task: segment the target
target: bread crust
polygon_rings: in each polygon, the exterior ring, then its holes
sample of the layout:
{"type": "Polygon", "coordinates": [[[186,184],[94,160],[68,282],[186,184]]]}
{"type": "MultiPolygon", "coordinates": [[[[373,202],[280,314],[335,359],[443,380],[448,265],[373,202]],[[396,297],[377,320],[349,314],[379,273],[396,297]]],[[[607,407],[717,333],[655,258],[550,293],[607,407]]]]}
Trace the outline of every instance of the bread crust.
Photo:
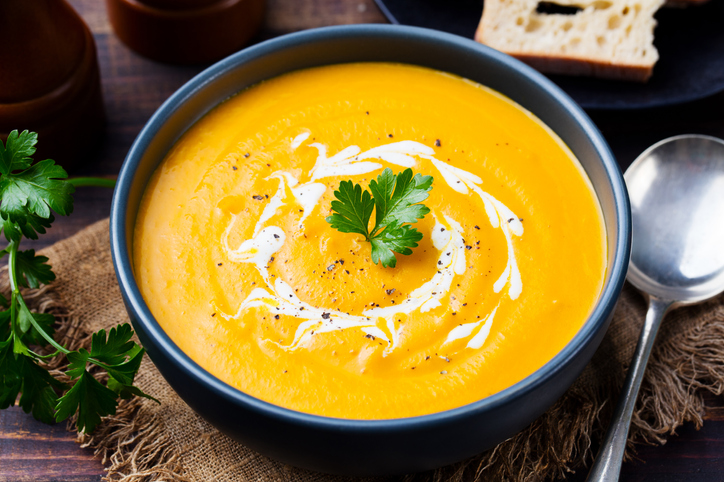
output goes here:
{"type": "Polygon", "coordinates": [[[629,65],[615,64],[592,60],[573,57],[565,57],[541,55],[534,55],[512,52],[505,52],[541,72],[557,74],[580,76],[589,76],[613,80],[632,81],[644,83],[649,80],[653,72],[653,66],[643,65],[629,65]]]}

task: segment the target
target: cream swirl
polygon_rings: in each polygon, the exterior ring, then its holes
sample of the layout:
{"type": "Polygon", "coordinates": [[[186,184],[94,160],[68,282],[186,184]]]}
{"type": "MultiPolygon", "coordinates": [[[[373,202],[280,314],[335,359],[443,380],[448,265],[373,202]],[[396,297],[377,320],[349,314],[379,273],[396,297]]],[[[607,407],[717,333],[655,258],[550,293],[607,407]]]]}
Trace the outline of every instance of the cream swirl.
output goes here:
{"type": "MultiPolygon", "coordinates": [[[[401,313],[409,315],[416,311],[424,313],[442,305],[442,300],[449,294],[454,278],[466,272],[465,245],[462,228],[458,222],[444,213],[433,213],[436,223],[430,235],[434,246],[440,253],[437,260],[436,273],[431,279],[411,292],[403,302],[384,307],[377,307],[366,310],[360,315],[354,315],[327,308],[317,308],[299,299],[290,285],[278,277],[272,284],[268,271],[267,261],[285,244],[286,234],[279,226],[265,226],[287,202],[287,189],[304,211],[297,227],[304,232],[304,222],[316,207],[327,186],[316,181],[329,177],[361,175],[381,169],[380,161],[403,167],[415,167],[420,160],[430,161],[453,190],[467,196],[473,193],[481,199],[491,226],[502,231],[506,240],[508,262],[492,288],[496,294],[508,285],[508,295],[513,301],[520,296],[523,286],[514,251],[512,236],[523,236],[523,227],[518,217],[504,204],[479,187],[483,182],[481,177],[434,158],[435,150],[418,142],[406,140],[378,146],[363,152],[357,145],[348,146],[332,156],[327,157],[327,147],[317,142],[308,145],[319,152],[314,166],[309,173],[309,181],[302,184],[289,172],[277,171],[267,178],[280,181],[277,190],[265,207],[256,225],[252,239],[245,240],[235,249],[230,248],[228,238],[237,218],[233,216],[224,233],[222,242],[225,253],[232,262],[253,263],[266,283],[266,288],[256,288],[248,295],[231,318],[239,319],[248,308],[262,307],[271,312],[303,320],[297,326],[293,341],[282,348],[293,350],[304,346],[312,335],[355,328],[388,343],[383,355],[389,354],[397,345],[403,327],[395,324],[395,316],[401,313]]],[[[498,306],[482,320],[457,326],[448,333],[443,345],[462,339],[469,339],[465,348],[480,349],[488,337],[498,306]]],[[[301,147],[311,135],[308,131],[295,137],[290,144],[292,151],[301,147]]]]}

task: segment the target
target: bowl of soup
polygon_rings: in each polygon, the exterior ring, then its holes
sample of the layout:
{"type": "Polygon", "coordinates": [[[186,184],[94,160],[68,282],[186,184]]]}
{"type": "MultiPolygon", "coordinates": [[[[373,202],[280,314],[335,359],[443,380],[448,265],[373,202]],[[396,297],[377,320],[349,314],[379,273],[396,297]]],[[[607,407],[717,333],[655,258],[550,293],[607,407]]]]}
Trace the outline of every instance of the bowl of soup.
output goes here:
{"type": "Polygon", "coordinates": [[[475,455],[520,431],[561,397],[590,359],[607,329],[627,271],[631,232],[630,209],[621,173],[602,136],[586,114],[552,82],[514,59],[469,40],[425,29],[384,25],[360,25],[310,30],[270,40],[228,57],[192,79],[161,106],[137,137],[121,169],[111,211],[112,255],[124,301],[139,338],[164,377],[189,406],[224,433],[267,456],[307,469],[350,475],[400,474],[431,469],[475,455]]]}

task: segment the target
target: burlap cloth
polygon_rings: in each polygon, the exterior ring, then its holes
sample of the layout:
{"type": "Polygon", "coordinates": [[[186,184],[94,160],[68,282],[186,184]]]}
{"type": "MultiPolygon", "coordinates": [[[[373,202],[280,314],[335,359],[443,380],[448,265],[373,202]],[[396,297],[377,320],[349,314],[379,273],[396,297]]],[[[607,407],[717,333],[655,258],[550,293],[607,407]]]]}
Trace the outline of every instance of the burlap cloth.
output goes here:
{"type": "MultiPolygon", "coordinates": [[[[222,435],[193,412],[170,388],[150,361],[146,358],[136,379],[138,387],[162,401],[160,405],[138,398],[122,402],[116,415],[105,420],[92,435],[79,435],[80,442],[94,449],[108,467],[107,479],[128,482],[180,480],[187,481],[245,481],[336,482],[343,479],[289,467],[264,457],[222,435]]],[[[560,478],[591,461],[592,449],[602,437],[635,346],[645,312],[645,306],[640,296],[627,286],[617,307],[613,322],[599,349],[579,379],[553,407],[524,431],[491,450],[468,461],[433,472],[409,476],[404,479],[534,481],[560,478]]],[[[629,441],[660,443],[686,420],[701,426],[703,412],[702,389],[721,395],[724,388],[724,296],[708,303],[672,312],[664,323],[648,366],[634,417],[629,441]]],[[[87,334],[128,320],[112,266],[107,221],[99,222],[76,235],[42,251],[49,258],[57,277],[56,283],[32,295],[31,305],[37,309],[54,312],[59,318],[59,334],[68,345],[77,346],[89,343],[87,334]]]]}

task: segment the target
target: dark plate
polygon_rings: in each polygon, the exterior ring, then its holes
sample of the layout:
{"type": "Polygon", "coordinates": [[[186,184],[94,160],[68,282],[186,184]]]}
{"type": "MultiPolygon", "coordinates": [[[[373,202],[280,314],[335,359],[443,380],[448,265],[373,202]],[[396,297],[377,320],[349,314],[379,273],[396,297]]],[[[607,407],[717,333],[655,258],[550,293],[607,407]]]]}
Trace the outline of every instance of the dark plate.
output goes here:
{"type": "MultiPolygon", "coordinates": [[[[724,90],[724,0],[710,0],[708,4],[681,9],[673,8],[664,8],[657,13],[658,26],[655,31],[655,43],[660,55],[651,80],[645,84],[552,75],[548,76],[583,107],[591,109],[636,109],[677,104],[705,97],[724,90]]],[[[480,18],[483,4],[483,0],[374,0],[392,23],[425,27],[452,33],[472,39],[480,18]]]]}

